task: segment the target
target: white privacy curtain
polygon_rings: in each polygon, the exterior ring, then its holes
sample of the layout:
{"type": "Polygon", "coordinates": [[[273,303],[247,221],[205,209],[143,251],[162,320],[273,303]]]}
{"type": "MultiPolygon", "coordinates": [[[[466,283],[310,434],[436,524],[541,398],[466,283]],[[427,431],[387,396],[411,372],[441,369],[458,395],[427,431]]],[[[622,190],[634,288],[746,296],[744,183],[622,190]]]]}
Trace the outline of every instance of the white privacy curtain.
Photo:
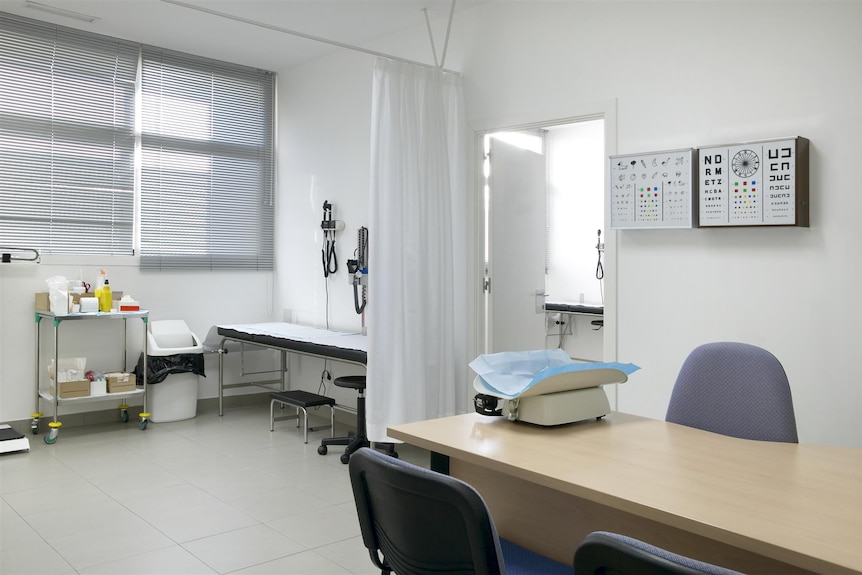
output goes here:
{"type": "Polygon", "coordinates": [[[467,320],[466,291],[466,213],[465,128],[461,79],[459,75],[380,58],[375,65],[373,86],[369,261],[367,426],[368,436],[373,441],[386,441],[386,426],[467,412],[468,398],[466,343],[467,320]]]}

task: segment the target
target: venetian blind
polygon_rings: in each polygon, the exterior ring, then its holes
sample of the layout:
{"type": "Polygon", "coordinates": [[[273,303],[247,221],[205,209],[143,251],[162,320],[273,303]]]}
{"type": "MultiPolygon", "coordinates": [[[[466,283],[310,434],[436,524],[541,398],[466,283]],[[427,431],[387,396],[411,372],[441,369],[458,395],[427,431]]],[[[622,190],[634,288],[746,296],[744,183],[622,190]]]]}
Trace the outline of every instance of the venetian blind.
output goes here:
{"type": "Polygon", "coordinates": [[[145,269],[242,269],[271,270],[273,265],[273,214],[274,210],[273,143],[275,75],[269,72],[199,58],[155,48],[144,47],[142,53],[141,267],[145,269]]]}
{"type": "Polygon", "coordinates": [[[0,16],[0,245],[20,245],[39,249],[43,253],[64,253],[114,255],[132,254],[133,247],[134,189],[134,103],[139,45],[30,20],[0,16]]]}

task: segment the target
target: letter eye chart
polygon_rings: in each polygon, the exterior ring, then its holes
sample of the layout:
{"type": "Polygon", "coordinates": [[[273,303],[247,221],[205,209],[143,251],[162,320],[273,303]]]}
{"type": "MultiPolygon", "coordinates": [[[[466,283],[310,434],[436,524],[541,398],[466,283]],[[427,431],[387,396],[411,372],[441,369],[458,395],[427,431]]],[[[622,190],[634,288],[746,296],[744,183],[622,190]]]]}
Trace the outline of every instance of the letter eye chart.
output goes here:
{"type": "Polygon", "coordinates": [[[808,160],[808,139],[797,137],[740,144],[699,148],[699,222],[701,227],[786,225],[807,227],[809,223],[808,160]]]}
{"type": "Polygon", "coordinates": [[[691,228],[696,226],[696,214],[693,204],[694,171],[695,151],[691,148],[677,150],[627,155],[609,156],[610,176],[608,195],[612,229],[677,228],[691,228]]]}

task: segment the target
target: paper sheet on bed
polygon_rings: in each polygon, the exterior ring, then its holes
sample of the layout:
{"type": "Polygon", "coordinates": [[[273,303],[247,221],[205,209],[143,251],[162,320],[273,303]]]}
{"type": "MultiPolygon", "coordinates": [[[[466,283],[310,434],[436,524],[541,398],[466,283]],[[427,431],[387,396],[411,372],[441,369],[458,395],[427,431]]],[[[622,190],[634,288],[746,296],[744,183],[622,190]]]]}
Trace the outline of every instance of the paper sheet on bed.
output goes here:
{"type": "Polygon", "coordinates": [[[341,332],[281,322],[265,323],[226,325],[219,325],[218,327],[235,330],[254,335],[260,335],[306,342],[341,348],[368,352],[367,336],[355,332],[341,332]]]}
{"type": "Polygon", "coordinates": [[[562,349],[507,352],[480,355],[468,365],[477,373],[487,388],[500,397],[515,398],[531,387],[551,376],[563,373],[601,369],[616,369],[628,375],[639,369],[635,364],[614,362],[606,363],[574,363],[562,349]]]}

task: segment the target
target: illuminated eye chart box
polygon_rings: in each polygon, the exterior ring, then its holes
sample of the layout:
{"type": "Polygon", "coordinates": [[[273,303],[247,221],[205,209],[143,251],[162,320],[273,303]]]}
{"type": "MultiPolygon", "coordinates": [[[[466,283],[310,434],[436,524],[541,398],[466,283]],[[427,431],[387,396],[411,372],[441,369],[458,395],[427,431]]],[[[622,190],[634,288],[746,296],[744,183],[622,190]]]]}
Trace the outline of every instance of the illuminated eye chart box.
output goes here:
{"type": "Polygon", "coordinates": [[[693,199],[695,151],[691,148],[627,155],[609,156],[610,174],[608,197],[612,229],[648,229],[691,228],[697,225],[693,199]]]}
{"type": "Polygon", "coordinates": [[[704,227],[735,226],[809,226],[809,195],[808,140],[800,137],[789,138],[711,147],[698,148],[699,202],[699,226],[704,227]]]}

